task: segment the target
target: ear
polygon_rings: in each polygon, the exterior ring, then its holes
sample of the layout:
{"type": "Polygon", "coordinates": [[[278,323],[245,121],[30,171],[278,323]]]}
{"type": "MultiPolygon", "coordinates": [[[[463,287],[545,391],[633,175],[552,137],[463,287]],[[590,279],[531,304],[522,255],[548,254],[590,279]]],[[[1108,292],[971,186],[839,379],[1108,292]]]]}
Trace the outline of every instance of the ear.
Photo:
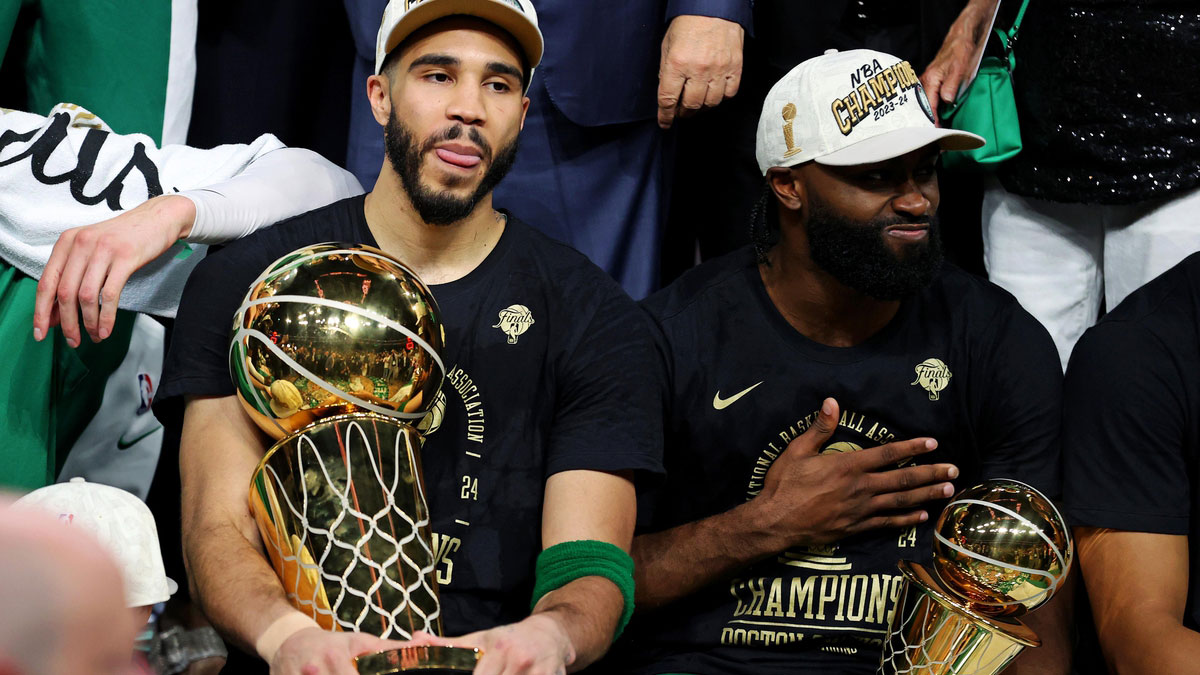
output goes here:
{"type": "Polygon", "coordinates": [[[767,176],[768,182],[781,207],[789,210],[798,212],[802,210],[804,204],[807,200],[805,184],[800,180],[797,172],[791,168],[776,167],[769,170],[767,176]]]}
{"type": "Polygon", "coordinates": [[[367,94],[374,118],[382,126],[386,126],[391,112],[391,98],[390,94],[391,84],[387,75],[370,75],[367,80],[367,94]]]}
{"type": "Polygon", "coordinates": [[[519,129],[523,130],[526,118],[530,105],[530,100],[528,97],[524,97],[522,103],[522,108],[520,124],[519,129]]]}

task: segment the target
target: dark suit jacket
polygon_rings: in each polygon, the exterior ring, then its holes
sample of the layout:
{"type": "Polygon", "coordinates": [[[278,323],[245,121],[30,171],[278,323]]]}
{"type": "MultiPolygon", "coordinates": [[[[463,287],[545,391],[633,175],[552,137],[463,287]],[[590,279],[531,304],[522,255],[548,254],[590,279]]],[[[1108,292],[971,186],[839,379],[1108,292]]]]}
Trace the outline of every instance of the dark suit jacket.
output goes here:
{"type": "Polygon", "coordinates": [[[656,98],[662,38],[667,24],[678,15],[700,15],[722,18],[740,23],[748,32],[751,28],[753,0],[533,0],[546,45],[545,57],[535,76],[545,88],[554,104],[568,119],[582,126],[596,126],[652,119],[657,114],[656,98]]]}

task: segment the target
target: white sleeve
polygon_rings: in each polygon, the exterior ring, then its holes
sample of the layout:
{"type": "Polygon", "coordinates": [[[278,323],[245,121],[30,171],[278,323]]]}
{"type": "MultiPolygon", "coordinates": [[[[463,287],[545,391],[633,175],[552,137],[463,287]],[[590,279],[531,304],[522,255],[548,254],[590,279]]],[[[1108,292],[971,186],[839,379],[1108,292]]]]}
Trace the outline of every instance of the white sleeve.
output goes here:
{"type": "Polygon", "coordinates": [[[196,220],[187,239],[190,243],[216,244],[239,238],[279,221],[320,207],[341,199],[361,194],[363,190],[354,176],[311,150],[283,147],[257,156],[242,172],[226,180],[206,187],[187,190],[177,193],[190,199],[196,206],[196,220]]]}

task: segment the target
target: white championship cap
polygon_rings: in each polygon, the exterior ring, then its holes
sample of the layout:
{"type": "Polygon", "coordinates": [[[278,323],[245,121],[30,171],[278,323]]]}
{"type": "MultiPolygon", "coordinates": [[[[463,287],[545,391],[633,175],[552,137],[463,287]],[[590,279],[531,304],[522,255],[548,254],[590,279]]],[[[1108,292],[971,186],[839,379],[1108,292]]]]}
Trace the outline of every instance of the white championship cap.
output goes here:
{"type": "Polygon", "coordinates": [[[536,12],[530,0],[390,0],[385,9],[377,38],[375,72],[379,74],[386,55],[416,30],[434,21],[448,16],[463,15],[480,18],[496,25],[510,34],[521,47],[531,70],[539,64],[542,57],[544,46],[543,38],[538,25],[536,12]]]}
{"type": "Polygon", "coordinates": [[[89,483],[78,477],[67,482],[48,486],[33,491],[14,502],[13,509],[35,509],[57,517],[64,525],[80,528],[97,538],[121,568],[124,580],[127,607],[139,607],[165,601],[178,589],[177,583],[166,576],[154,518],[146,504],[129,492],[99,483],[89,483]]]}
{"type": "Polygon", "coordinates": [[[763,175],[772,167],[790,167],[809,161],[838,166],[867,164],[891,159],[936,142],[945,150],[965,150],[981,147],[986,141],[973,133],[936,127],[933,112],[917,75],[909,63],[887,54],[869,50],[838,51],[829,49],[824,55],[807,60],[789,71],[768,93],[757,128],[756,157],[763,175]]]}

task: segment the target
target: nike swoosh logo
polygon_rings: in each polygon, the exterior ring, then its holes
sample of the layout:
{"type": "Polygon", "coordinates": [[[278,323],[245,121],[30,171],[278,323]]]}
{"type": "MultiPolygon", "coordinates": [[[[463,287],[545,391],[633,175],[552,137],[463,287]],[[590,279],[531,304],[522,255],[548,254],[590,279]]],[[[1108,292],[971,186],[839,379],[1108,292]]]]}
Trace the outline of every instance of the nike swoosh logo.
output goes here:
{"type": "Polygon", "coordinates": [[[719,391],[714,395],[713,404],[714,409],[718,410],[722,410],[735,402],[762,384],[764,382],[760,381],[736,394],[724,399],[721,398],[719,391]]]}
{"type": "Polygon", "coordinates": [[[152,429],[142,434],[131,440],[126,441],[123,435],[117,440],[117,450],[126,450],[148,436],[163,428],[160,426],[152,429]]]}

